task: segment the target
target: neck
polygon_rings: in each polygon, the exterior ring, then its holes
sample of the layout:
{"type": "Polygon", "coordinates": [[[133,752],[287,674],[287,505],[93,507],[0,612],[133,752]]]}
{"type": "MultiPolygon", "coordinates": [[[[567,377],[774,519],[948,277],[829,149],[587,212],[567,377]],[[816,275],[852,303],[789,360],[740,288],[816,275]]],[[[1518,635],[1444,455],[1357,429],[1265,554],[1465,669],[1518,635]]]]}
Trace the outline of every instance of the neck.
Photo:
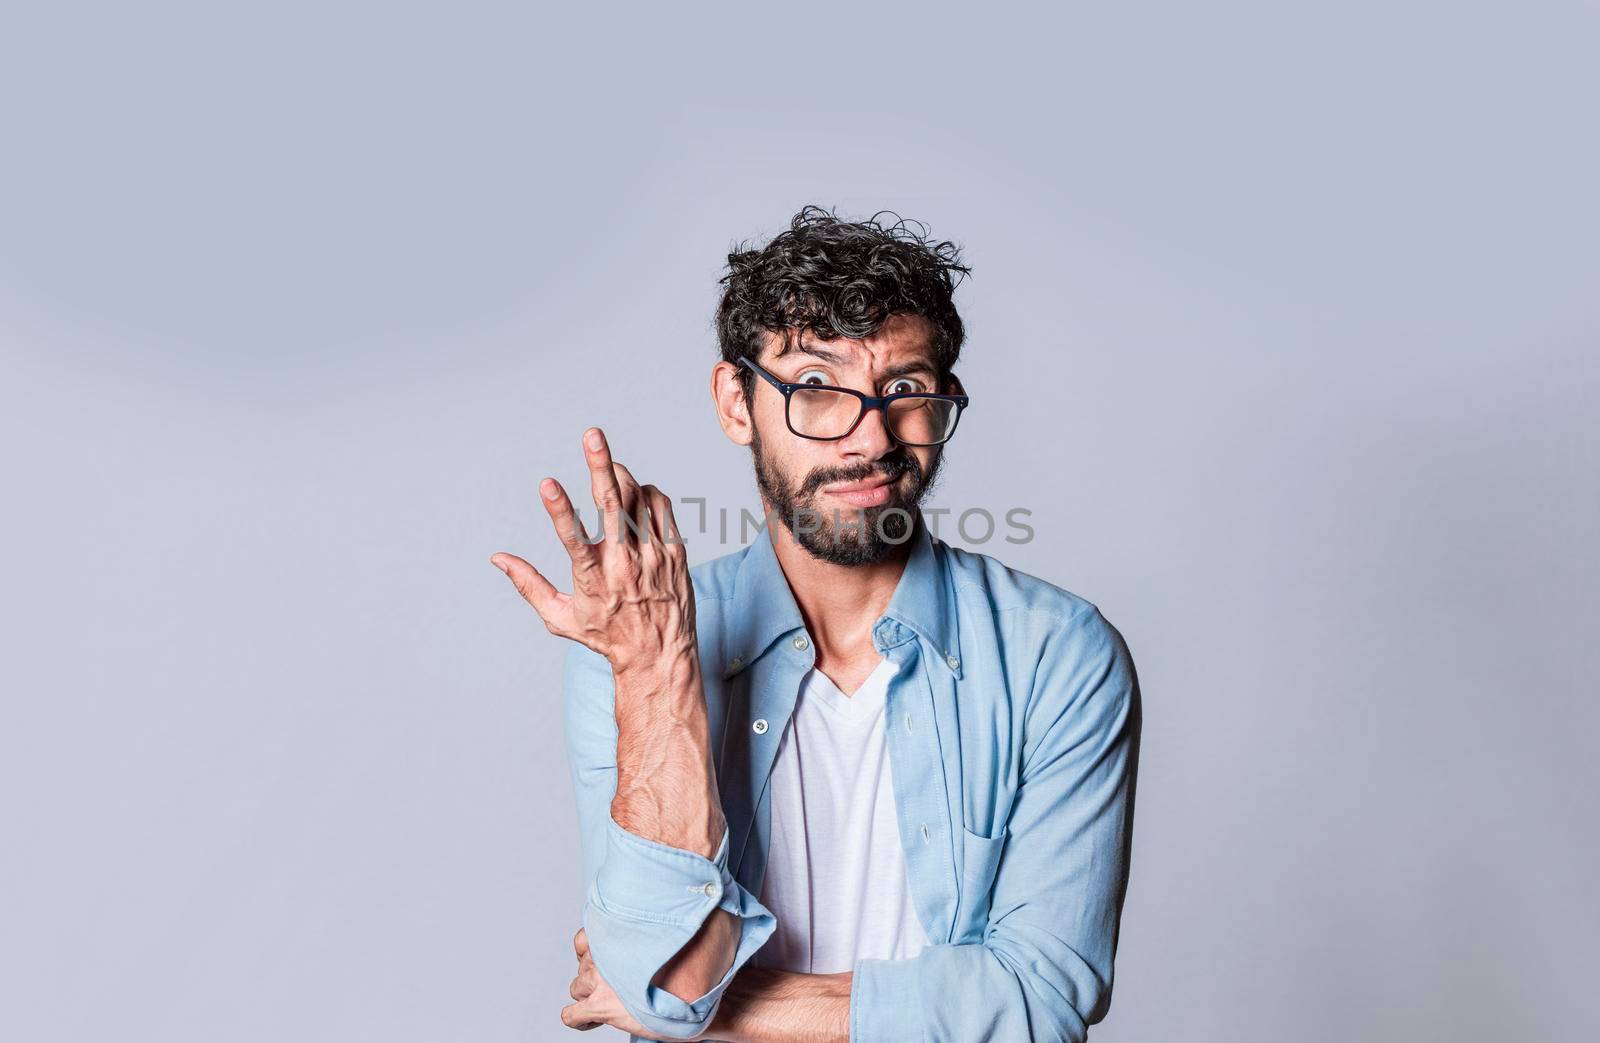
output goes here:
{"type": "Polygon", "coordinates": [[[847,566],[820,560],[801,547],[787,528],[780,524],[768,525],[777,558],[816,648],[819,661],[845,663],[858,659],[878,657],[870,633],[873,625],[888,607],[909,557],[913,541],[909,539],[894,547],[892,554],[881,562],[869,565],[847,566]]]}

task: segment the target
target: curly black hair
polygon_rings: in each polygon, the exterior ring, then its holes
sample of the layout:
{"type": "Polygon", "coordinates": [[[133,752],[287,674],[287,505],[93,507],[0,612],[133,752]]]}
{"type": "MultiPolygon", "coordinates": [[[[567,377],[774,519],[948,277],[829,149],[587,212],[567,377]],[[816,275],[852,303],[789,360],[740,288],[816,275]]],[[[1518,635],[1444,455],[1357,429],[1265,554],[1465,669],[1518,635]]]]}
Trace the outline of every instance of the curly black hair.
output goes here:
{"type": "MultiPolygon", "coordinates": [[[[844,221],[819,205],[806,205],[792,219],[789,227],[761,248],[736,247],[728,256],[728,271],[718,282],[725,285],[715,320],[722,359],[737,365],[739,357],[758,358],[765,332],[778,333],[787,344],[805,331],[825,340],[837,337],[864,338],[877,332],[893,314],[924,316],[934,327],[934,360],[941,382],[956,363],[966,333],[953,301],[954,289],[971,269],[960,262],[959,247],[950,241],[930,242],[925,224],[907,221],[891,211],[879,211],[864,221],[844,221]],[[893,216],[893,224],[879,223],[881,213],[893,216]]],[[[751,393],[752,371],[740,366],[740,376],[747,398],[751,393]]]]}

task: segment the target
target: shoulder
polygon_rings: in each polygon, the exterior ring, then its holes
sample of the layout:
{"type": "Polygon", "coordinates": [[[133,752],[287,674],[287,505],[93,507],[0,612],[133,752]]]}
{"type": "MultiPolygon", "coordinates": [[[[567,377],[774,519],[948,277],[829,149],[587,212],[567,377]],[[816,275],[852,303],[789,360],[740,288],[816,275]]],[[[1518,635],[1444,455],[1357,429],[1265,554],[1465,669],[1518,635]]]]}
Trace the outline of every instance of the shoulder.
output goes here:
{"type": "Polygon", "coordinates": [[[1021,672],[1028,677],[1026,711],[1037,723],[1047,725],[1066,715],[1110,720],[1126,715],[1137,700],[1137,684],[1132,656],[1123,635],[1091,600],[1060,585],[1009,566],[990,555],[942,544],[958,602],[962,607],[962,625],[991,620],[1001,645],[1026,663],[1021,672]]]}
{"type": "Polygon", "coordinates": [[[1042,638],[1065,629],[1110,630],[1110,626],[1094,603],[1083,596],[1053,582],[1009,566],[993,556],[940,542],[936,544],[943,553],[957,600],[966,609],[993,613],[997,623],[1011,630],[1021,628],[1042,638]]]}

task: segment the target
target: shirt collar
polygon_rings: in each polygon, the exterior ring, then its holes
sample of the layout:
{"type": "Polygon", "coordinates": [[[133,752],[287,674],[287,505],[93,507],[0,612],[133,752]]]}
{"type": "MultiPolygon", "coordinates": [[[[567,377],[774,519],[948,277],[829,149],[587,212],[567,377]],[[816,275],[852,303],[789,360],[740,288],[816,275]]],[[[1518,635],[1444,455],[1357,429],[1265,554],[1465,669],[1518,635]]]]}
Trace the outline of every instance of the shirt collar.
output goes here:
{"type": "Polygon", "coordinates": [[[774,641],[790,631],[802,628],[804,621],[776,556],[769,525],[763,527],[744,556],[737,571],[731,609],[728,615],[732,623],[729,648],[733,657],[724,670],[725,677],[734,675],[760,657],[774,641]]]}
{"type": "MultiPolygon", "coordinates": [[[[875,644],[882,649],[905,641],[896,625],[910,630],[930,644],[937,659],[959,679],[960,675],[958,615],[947,560],[948,548],[931,534],[918,510],[910,555],[886,611],[875,626],[875,644]]],[[[771,532],[765,527],[747,552],[738,569],[730,615],[734,623],[730,648],[734,657],[723,672],[729,678],[759,658],[779,638],[805,624],[776,555],[771,532]]]]}

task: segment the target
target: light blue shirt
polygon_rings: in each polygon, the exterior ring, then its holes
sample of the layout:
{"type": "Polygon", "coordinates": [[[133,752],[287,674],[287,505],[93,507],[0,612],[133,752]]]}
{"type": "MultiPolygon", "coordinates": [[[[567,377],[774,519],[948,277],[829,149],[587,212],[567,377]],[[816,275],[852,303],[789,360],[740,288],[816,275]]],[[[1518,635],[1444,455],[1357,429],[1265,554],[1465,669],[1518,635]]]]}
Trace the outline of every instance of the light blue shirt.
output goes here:
{"type": "MultiPolygon", "coordinates": [[[[1137,679],[1126,643],[1094,605],[1059,587],[934,538],[919,520],[909,558],[888,607],[871,630],[876,649],[899,665],[886,698],[886,730],[898,822],[911,896],[930,945],[911,959],[857,959],[850,998],[851,1041],[1082,1040],[1109,1007],[1120,916],[1128,874],[1140,717],[1137,679]]],[[[728,827],[712,860],[623,831],[609,813],[616,782],[616,732],[611,671],[605,658],[574,642],[566,665],[564,722],[581,826],[586,901],[582,919],[597,970],[639,1022],[661,1038],[690,1038],[707,1028],[729,982],[776,929],[775,917],[759,900],[772,830],[770,778],[781,735],[816,652],[765,530],[750,546],[692,568],[699,646],[717,780],[728,827]],[[716,907],[739,917],[741,933],[732,967],[706,994],[686,1002],[649,981],[693,936],[716,907]]]]}

